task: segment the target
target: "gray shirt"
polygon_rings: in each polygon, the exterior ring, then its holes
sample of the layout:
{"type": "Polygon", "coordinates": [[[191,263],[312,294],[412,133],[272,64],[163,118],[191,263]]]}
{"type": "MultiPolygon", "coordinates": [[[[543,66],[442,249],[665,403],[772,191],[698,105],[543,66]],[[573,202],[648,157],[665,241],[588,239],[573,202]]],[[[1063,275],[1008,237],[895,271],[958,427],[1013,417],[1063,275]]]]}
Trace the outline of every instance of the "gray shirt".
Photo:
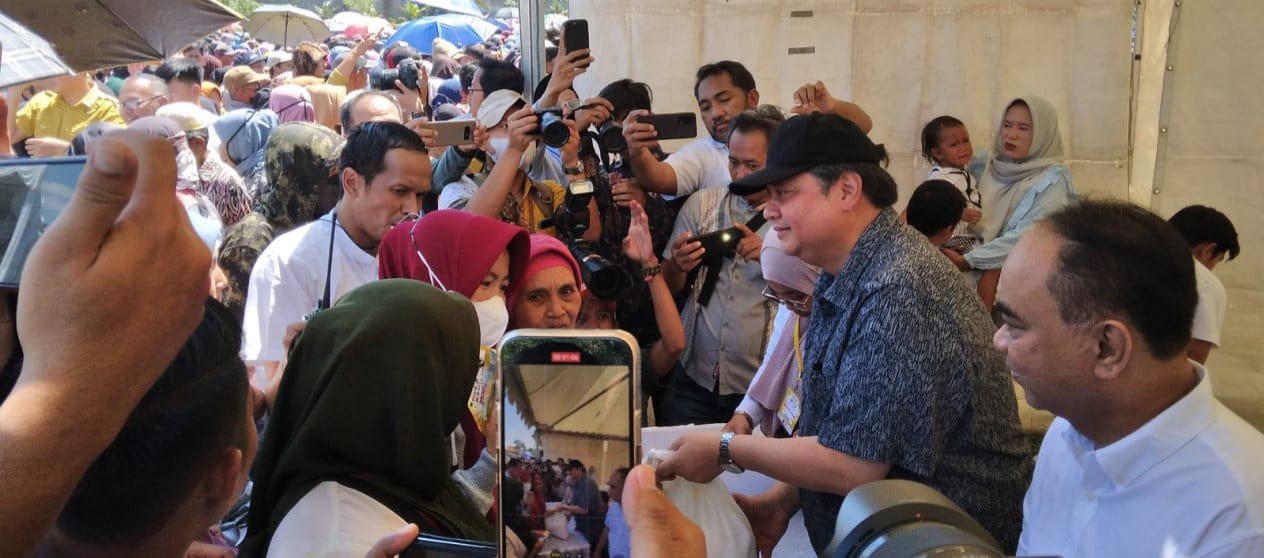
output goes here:
{"type": "MultiPolygon", "coordinates": [[[[720,395],[744,395],[762,360],[769,338],[776,305],[761,296],[766,284],[759,261],[746,261],[737,255],[725,259],[713,293],[707,305],[702,307],[697,301],[697,292],[704,280],[706,270],[700,270],[682,313],[687,343],[681,362],[688,377],[707,390],[713,390],[718,376],[720,395]]],[[[704,234],[746,223],[761,211],[750,205],[743,197],[731,194],[727,188],[709,188],[692,194],[680,211],[663,257],[670,258],[672,246],[684,232],[692,232],[695,238],[704,234]]],[[[756,232],[762,236],[769,226],[765,224],[756,232]]]]}
{"type": "MultiPolygon", "coordinates": [[[[805,352],[804,399],[800,428],[802,436],[817,436],[820,444],[858,458],[891,464],[889,476],[925,483],[945,494],[991,532],[1009,554],[1015,550],[1022,523],[1022,503],[1034,467],[1019,425],[1016,400],[1003,358],[990,344],[993,328],[978,297],[965,278],[915,230],[899,222],[894,210],[885,209],[860,237],[838,275],[820,274],[805,352]]],[[[808,532],[815,549],[821,551],[833,535],[842,496],[801,489],[801,503],[808,532]]]]}

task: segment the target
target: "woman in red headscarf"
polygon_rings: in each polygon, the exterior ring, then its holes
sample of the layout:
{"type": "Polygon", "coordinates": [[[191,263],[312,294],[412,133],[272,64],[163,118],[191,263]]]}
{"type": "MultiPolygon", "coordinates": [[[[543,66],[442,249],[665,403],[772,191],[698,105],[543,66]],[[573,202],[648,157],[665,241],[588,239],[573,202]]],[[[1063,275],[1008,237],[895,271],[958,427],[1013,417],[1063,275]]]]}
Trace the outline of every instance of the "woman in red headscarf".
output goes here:
{"type": "Polygon", "coordinates": [[[544,328],[549,329],[574,328],[580,309],[583,284],[579,265],[564,243],[550,235],[532,234],[530,238],[530,258],[525,272],[522,286],[510,300],[513,328],[544,328]]]}
{"type": "Polygon", "coordinates": [[[466,493],[477,500],[484,513],[490,508],[490,489],[495,481],[495,462],[487,452],[487,430],[496,426],[490,420],[493,414],[494,357],[491,350],[503,335],[509,320],[507,303],[522,286],[530,252],[530,242],[525,230],[494,219],[462,211],[443,210],[430,213],[415,221],[405,221],[388,231],[379,246],[378,273],[380,279],[409,278],[464,295],[474,304],[480,327],[480,344],[484,347],[482,367],[470,397],[469,410],[461,417],[461,428],[465,441],[458,465],[470,471],[491,469],[491,479],[472,478],[461,488],[476,487],[481,494],[466,493]]]}

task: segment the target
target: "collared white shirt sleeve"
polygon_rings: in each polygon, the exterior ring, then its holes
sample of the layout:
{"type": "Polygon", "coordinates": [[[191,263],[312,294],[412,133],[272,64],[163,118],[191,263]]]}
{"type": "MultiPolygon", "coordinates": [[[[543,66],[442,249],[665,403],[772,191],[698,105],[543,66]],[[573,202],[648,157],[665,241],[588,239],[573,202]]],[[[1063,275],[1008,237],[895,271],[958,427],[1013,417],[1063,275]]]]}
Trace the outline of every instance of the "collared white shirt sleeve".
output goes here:
{"type": "Polygon", "coordinates": [[[387,507],[361,492],[331,481],[324,481],[315,486],[296,503],[279,523],[269,545],[267,557],[363,557],[378,539],[404,526],[406,522],[387,507]]]}
{"type": "Polygon", "coordinates": [[[1197,305],[1192,326],[1191,335],[1194,339],[1205,341],[1219,348],[1227,304],[1227,296],[1224,286],[1211,270],[1198,261],[1194,260],[1198,299],[1197,305]]]}
{"type": "Polygon", "coordinates": [[[1201,380],[1193,390],[1133,433],[1103,448],[1097,448],[1062,417],[1055,420],[1044,439],[1031,485],[1024,502],[1024,526],[1017,555],[1083,557],[1149,557],[1264,556],[1264,439],[1263,435],[1214,399],[1204,368],[1190,363],[1201,380]]]}
{"type": "Polygon", "coordinates": [[[702,189],[713,187],[727,187],[731,180],[728,164],[728,147],[707,135],[696,139],[670,155],[665,162],[673,167],[677,178],[677,196],[685,196],[702,189]]]}

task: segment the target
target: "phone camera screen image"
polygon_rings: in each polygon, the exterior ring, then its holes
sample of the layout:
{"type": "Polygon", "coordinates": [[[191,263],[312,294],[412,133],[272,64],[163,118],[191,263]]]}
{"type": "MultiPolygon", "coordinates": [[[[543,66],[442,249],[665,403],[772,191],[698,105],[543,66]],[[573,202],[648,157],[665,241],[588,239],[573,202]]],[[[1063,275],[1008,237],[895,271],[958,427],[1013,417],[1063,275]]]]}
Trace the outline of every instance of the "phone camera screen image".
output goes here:
{"type": "Polygon", "coordinates": [[[500,464],[502,473],[498,500],[505,556],[554,556],[588,558],[604,527],[605,515],[613,495],[609,494],[611,476],[633,466],[639,458],[638,406],[639,356],[635,343],[626,333],[616,331],[530,330],[511,333],[501,344],[500,464]]]}

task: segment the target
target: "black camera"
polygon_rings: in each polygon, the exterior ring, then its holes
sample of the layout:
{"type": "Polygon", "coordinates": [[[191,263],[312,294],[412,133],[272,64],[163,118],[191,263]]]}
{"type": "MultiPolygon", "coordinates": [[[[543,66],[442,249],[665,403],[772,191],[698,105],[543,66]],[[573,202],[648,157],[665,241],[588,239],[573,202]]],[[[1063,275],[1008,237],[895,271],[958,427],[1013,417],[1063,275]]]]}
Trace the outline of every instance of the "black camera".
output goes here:
{"type": "Polygon", "coordinates": [[[537,112],[540,116],[540,133],[545,144],[552,147],[559,148],[565,146],[570,139],[570,129],[564,121],[560,110],[554,109],[548,109],[537,112]]]}
{"type": "Polygon", "coordinates": [[[621,152],[627,150],[627,144],[622,132],[622,126],[616,121],[612,119],[602,123],[597,126],[597,140],[603,150],[608,153],[621,152]]]}
{"type": "Polygon", "coordinates": [[[385,91],[398,90],[395,84],[397,80],[403,83],[405,87],[411,90],[418,90],[420,81],[419,64],[415,59],[406,58],[399,61],[395,69],[379,69],[370,74],[370,84],[372,88],[385,91]]]}
{"type": "Polygon", "coordinates": [[[598,298],[607,300],[616,298],[629,287],[627,275],[621,268],[612,264],[597,252],[595,243],[583,240],[582,236],[590,228],[588,207],[593,195],[593,185],[589,180],[572,182],[569,186],[564,203],[554,216],[553,224],[580,266],[582,278],[588,289],[598,298]]]}

